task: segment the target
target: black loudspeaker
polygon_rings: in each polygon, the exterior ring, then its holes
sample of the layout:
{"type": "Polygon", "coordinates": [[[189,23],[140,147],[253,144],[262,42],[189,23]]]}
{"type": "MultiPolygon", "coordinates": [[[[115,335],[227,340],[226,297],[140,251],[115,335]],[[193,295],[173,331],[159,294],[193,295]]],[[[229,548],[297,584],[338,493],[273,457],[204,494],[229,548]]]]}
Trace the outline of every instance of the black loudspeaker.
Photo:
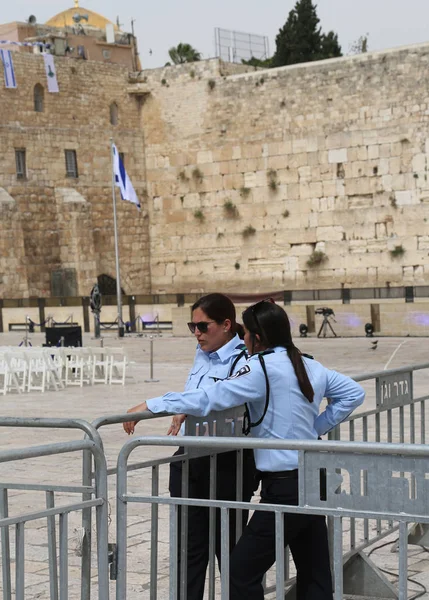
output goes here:
{"type": "Polygon", "coordinates": [[[46,346],[61,346],[61,338],[64,338],[64,346],[69,347],[82,347],[82,330],[81,326],[71,326],[67,327],[46,327],[45,331],[46,333],[46,346]]]}

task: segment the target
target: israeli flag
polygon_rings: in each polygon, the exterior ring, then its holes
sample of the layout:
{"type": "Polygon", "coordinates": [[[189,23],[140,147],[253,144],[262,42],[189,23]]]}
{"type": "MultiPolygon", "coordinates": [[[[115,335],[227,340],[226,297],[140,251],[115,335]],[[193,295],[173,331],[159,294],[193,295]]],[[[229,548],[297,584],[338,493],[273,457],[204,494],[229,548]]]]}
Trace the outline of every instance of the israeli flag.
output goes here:
{"type": "Polygon", "coordinates": [[[11,51],[9,50],[0,49],[0,57],[3,64],[4,72],[5,84],[6,88],[17,88],[11,51]]]}
{"type": "Polygon", "coordinates": [[[135,204],[140,211],[141,207],[140,203],[135,191],[122,162],[115,144],[112,144],[113,152],[113,166],[116,186],[119,187],[122,199],[135,204]]]}

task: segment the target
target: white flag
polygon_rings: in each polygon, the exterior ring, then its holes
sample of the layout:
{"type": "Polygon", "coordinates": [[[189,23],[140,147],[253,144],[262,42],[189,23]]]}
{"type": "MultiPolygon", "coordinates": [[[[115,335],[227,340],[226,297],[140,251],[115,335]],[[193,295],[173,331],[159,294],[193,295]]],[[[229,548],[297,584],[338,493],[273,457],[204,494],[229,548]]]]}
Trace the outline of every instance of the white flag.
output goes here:
{"type": "Polygon", "coordinates": [[[58,93],[59,91],[58,83],[54,61],[54,56],[51,54],[43,53],[45,68],[47,79],[48,87],[48,91],[54,93],[58,93]]]}
{"type": "Polygon", "coordinates": [[[10,50],[0,49],[0,56],[3,64],[4,72],[5,84],[6,88],[15,88],[17,87],[14,70],[13,62],[12,58],[12,54],[10,50]]]}
{"type": "Polygon", "coordinates": [[[122,200],[125,200],[135,204],[140,211],[141,206],[135,191],[122,162],[117,149],[113,143],[113,166],[116,186],[120,188],[122,200]]]}

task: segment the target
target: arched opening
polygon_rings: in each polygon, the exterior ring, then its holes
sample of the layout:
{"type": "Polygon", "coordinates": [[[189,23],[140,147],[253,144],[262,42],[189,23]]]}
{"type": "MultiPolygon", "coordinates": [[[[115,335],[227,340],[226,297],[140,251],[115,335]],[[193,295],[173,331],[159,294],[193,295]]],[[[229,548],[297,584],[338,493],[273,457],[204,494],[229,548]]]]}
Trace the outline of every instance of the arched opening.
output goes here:
{"type": "Polygon", "coordinates": [[[114,101],[110,106],[110,122],[113,126],[118,124],[118,118],[119,110],[118,105],[114,101]]]}
{"type": "Polygon", "coordinates": [[[44,87],[40,84],[39,83],[34,86],[34,108],[35,112],[44,112],[44,87]]]}
{"type": "MultiPolygon", "coordinates": [[[[97,276],[97,281],[99,288],[100,294],[105,295],[116,296],[117,291],[116,286],[116,279],[109,276],[109,275],[104,274],[97,276]]],[[[121,295],[125,295],[124,291],[121,286],[121,295]]]]}

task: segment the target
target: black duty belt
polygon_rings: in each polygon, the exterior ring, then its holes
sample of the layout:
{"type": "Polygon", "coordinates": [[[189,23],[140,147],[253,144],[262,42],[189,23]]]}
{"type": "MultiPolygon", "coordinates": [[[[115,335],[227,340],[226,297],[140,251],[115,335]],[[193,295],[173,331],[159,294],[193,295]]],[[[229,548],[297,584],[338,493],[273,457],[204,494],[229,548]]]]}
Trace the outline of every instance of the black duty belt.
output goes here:
{"type": "Polygon", "coordinates": [[[260,477],[262,480],[267,479],[279,479],[294,478],[298,477],[298,469],[294,469],[296,470],[290,470],[274,472],[264,472],[260,471],[259,473],[260,477]]]}

